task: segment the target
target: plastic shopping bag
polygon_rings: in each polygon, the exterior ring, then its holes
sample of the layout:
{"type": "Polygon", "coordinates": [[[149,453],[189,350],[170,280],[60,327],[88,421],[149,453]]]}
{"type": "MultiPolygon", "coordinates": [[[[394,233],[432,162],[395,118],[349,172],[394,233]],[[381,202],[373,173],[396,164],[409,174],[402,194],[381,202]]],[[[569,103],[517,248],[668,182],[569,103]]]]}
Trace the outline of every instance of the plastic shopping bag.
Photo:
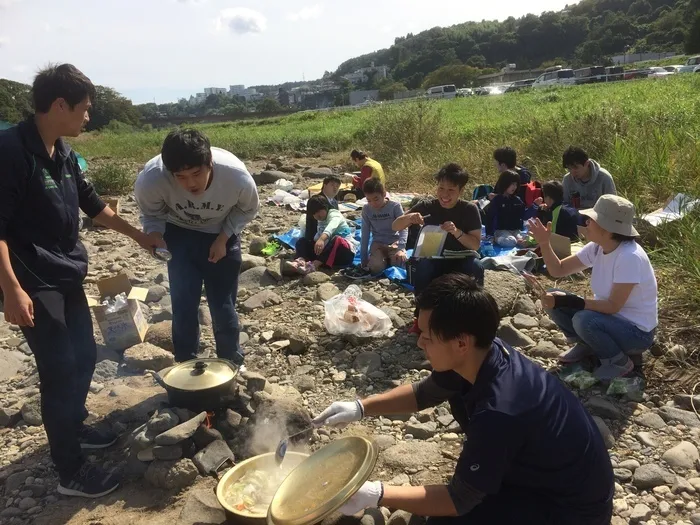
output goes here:
{"type": "Polygon", "coordinates": [[[376,307],[361,299],[362,292],[358,286],[350,285],[345,291],[324,302],[325,314],[324,324],[328,332],[334,335],[351,334],[360,337],[379,337],[388,335],[392,327],[392,323],[388,315],[376,307]]]}

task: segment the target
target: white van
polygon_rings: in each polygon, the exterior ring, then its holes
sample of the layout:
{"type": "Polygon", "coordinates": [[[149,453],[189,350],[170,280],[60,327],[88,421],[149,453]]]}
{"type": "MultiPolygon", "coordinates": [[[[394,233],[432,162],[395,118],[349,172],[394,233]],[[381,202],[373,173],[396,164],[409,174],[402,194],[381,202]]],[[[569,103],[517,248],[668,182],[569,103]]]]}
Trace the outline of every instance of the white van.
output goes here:
{"type": "Polygon", "coordinates": [[[540,88],[552,86],[568,86],[576,84],[577,79],[576,78],[573,70],[571,69],[551,68],[555,70],[545,70],[545,72],[537,78],[533,84],[533,88],[540,88]]]}
{"type": "Polygon", "coordinates": [[[455,98],[457,94],[456,86],[453,84],[451,85],[446,85],[430,87],[426,92],[426,96],[429,98],[449,98],[447,99],[455,98]]]}

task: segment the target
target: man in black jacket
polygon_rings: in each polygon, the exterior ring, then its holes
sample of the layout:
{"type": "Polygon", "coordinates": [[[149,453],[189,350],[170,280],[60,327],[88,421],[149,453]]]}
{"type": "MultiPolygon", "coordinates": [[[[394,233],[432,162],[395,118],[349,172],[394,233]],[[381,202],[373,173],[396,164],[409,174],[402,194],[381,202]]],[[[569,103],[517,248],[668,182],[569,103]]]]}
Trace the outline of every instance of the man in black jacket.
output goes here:
{"type": "Polygon", "coordinates": [[[152,249],[152,241],[140,231],[119,218],[99,197],[80,169],[76,155],[61,137],[77,137],[89,119],[88,112],[95,97],[95,89],[90,80],[72,65],[49,66],[35,77],[32,90],[35,114],[16,126],[0,133],[0,283],[5,321],[20,326],[35,357],[41,383],[41,409],[52,457],[60,479],[58,492],[65,495],[97,497],[117,489],[118,479],[97,466],[86,462],[81,449],[105,448],[116,442],[117,436],[83,424],[87,414],[85,403],[96,361],[96,347],[91,316],[82,284],[87,273],[88,255],[79,238],[79,209],[109,227],[134,239],[145,249],[152,249]]]}

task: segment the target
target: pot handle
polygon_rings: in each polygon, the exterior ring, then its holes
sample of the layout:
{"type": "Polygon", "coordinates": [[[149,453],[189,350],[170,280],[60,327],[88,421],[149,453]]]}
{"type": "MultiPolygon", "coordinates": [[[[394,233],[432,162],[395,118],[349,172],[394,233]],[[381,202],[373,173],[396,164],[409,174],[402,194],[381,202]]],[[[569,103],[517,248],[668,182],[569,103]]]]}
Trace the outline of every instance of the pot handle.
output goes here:
{"type": "Polygon", "coordinates": [[[151,375],[156,382],[163,388],[167,390],[169,388],[168,387],[163,379],[156,371],[150,370],[146,370],[144,374],[151,375]]]}
{"type": "Polygon", "coordinates": [[[235,460],[229,457],[227,458],[220,464],[216,467],[213,468],[207,473],[217,481],[217,485],[213,489],[215,493],[219,482],[220,478],[218,470],[227,463],[230,463],[231,467],[235,467],[235,460]]]}

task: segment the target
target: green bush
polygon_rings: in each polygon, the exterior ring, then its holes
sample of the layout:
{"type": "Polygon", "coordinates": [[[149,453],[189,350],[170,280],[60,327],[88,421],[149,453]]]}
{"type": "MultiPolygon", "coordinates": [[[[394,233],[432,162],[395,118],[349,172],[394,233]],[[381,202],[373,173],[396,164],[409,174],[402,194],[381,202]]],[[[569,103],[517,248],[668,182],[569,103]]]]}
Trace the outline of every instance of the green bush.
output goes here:
{"type": "Polygon", "coordinates": [[[108,163],[89,170],[88,176],[98,194],[117,196],[126,194],[132,191],[136,176],[126,167],[115,163],[108,163]]]}

